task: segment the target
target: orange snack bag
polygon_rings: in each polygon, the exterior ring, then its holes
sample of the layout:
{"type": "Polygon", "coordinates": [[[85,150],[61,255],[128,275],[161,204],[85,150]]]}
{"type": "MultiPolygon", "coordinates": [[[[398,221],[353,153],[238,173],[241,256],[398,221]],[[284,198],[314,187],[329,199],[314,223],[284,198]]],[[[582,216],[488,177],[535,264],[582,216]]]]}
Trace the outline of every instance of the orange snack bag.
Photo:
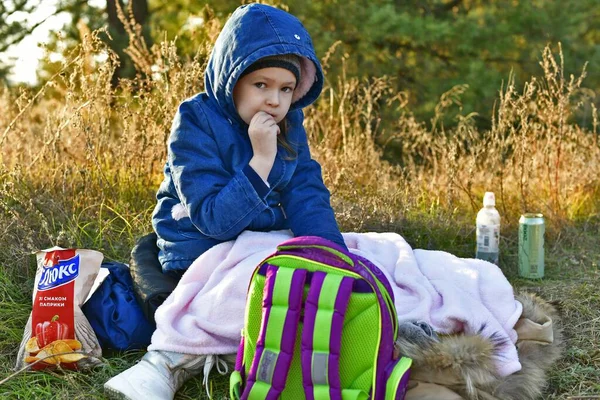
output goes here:
{"type": "Polygon", "coordinates": [[[81,306],[87,297],[98,274],[103,257],[102,253],[93,250],[79,249],[64,249],[56,247],[36,252],[37,267],[33,297],[32,311],[26,325],[17,360],[16,369],[31,364],[32,369],[37,370],[59,366],[68,369],[86,369],[102,363],[99,359],[102,352],[94,331],[82,311],[81,306]]]}

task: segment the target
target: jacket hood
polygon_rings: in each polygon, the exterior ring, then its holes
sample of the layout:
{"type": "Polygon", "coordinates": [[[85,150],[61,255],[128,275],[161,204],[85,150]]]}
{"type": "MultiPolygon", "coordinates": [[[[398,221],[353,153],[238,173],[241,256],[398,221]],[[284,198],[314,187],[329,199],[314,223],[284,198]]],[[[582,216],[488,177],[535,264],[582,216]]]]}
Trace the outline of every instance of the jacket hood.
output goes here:
{"type": "Polygon", "coordinates": [[[233,102],[233,89],[242,72],[257,60],[269,56],[287,54],[295,54],[301,57],[301,78],[295,89],[290,111],[308,106],[316,100],[321,92],[324,80],[322,68],[316,56],[310,36],[300,21],[292,15],[282,10],[262,4],[250,4],[238,7],[228,20],[217,38],[205,72],[205,90],[209,97],[216,101],[229,117],[241,121],[233,102]]]}

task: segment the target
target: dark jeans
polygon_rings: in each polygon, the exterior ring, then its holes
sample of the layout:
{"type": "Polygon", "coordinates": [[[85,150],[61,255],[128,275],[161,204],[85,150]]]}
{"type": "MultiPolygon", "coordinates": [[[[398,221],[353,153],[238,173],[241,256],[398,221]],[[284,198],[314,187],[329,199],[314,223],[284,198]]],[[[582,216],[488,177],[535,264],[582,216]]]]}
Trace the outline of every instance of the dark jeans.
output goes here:
{"type": "Polygon", "coordinates": [[[184,271],[174,271],[167,273],[163,273],[161,265],[158,259],[158,254],[159,250],[156,244],[157,238],[155,232],[141,237],[136,243],[131,253],[130,266],[130,271],[133,281],[135,294],[138,302],[147,319],[155,323],[154,315],[156,310],[167,298],[177,285],[184,271]]]}

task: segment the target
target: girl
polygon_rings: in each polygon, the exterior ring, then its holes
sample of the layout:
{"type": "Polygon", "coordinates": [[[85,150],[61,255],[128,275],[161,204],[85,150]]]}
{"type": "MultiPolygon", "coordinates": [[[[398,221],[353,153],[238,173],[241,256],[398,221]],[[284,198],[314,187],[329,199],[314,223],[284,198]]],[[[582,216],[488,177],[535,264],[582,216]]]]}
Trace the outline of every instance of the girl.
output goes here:
{"type": "MultiPolygon", "coordinates": [[[[159,258],[164,272],[179,276],[203,253],[216,244],[234,239],[244,230],[266,231],[289,229],[297,236],[308,235],[320,236],[345,247],[330,204],[330,195],[323,183],[319,164],[311,158],[304,129],[302,108],[314,102],[322,90],[323,74],[309,35],[297,18],[281,10],[260,3],[239,7],[227,22],[215,43],[205,74],[205,92],[183,102],[176,113],[168,145],[168,157],[152,220],[158,238],[159,258]]],[[[206,360],[199,356],[154,350],[147,353],[140,363],[104,384],[108,394],[131,399],[171,399],[184,380],[197,373],[206,360]]]]}
{"type": "Polygon", "coordinates": [[[344,245],[329,200],[329,193],[323,183],[319,164],[310,157],[301,109],[316,100],[322,89],[323,75],[309,36],[299,21],[288,13],[268,6],[253,4],[237,9],[219,35],[209,61],[205,75],[205,92],[183,102],[177,111],[168,144],[168,158],[164,171],[165,177],[158,191],[158,200],[153,216],[153,226],[158,236],[159,256],[164,271],[183,272],[201,254],[218,243],[234,239],[244,230],[266,231],[290,228],[295,236],[308,235],[320,236],[344,245]]]}

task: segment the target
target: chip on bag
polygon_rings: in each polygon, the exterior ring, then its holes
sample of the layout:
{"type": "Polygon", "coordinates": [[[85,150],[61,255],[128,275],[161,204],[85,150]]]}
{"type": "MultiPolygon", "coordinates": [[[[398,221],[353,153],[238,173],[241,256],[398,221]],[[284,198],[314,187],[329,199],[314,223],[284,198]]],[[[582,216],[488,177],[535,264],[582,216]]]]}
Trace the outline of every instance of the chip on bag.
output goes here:
{"type": "Polygon", "coordinates": [[[30,364],[33,371],[60,366],[66,369],[86,369],[101,364],[100,357],[102,353],[98,340],[90,324],[80,308],[90,292],[101,265],[103,254],[97,251],[82,249],[66,249],[56,247],[36,252],[37,268],[33,293],[32,311],[25,327],[16,365],[17,370],[30,364]]]}

